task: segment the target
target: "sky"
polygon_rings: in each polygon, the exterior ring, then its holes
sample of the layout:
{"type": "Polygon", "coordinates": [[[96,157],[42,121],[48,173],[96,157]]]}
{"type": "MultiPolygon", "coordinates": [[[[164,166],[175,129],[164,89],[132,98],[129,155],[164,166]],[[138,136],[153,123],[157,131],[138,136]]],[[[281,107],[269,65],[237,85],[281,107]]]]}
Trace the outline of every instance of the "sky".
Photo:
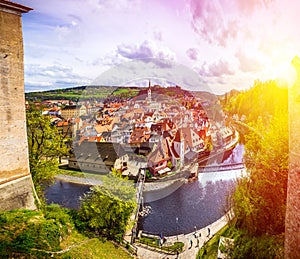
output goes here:
{"type": "Polygon", "coordinates": [[[155,0],[150,1],[144,0],[53,0],[49,1],[33,0],[13,0],[34,9],[23,16],[24,61],[25,71],[25,92],[47,90],[93,84],[117,85],[147,84],[145,79],[154,78],[151,82],[163,84],[177,84],[186,89],[195,90],[208,90],[216,94],[222,94],[232,89],[243,90],[252,86],[255,80],[267,81],[272,79],[291,84],[296,74],[290,64],[293,57],[300,54],[300,35],[298,27],[300,20],[299,12],[300,2],[295,0],[241,0],[237,1],[227,0],[167,0],[163,1],[155,0]],[[120,74],[127,74],[126,78],[115,80],[120,74]],[[191,74],[198,79],[191,85],[191,74]],[[175,76],[179,74],[181,79],[175,76]]]}

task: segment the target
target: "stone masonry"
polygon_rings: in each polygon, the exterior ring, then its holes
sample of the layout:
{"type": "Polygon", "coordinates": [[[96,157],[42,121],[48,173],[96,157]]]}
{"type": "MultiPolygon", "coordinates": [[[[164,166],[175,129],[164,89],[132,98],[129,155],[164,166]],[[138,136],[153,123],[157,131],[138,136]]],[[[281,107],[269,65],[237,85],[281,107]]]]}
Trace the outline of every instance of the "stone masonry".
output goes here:
{"type": "Polygon", "coordinates": [[[293,87],[289,89],[289,146],[290,150],[289,159],[289,173],[288,180],[287,203],[286,213],[285,230],[285,256],[283,257],[290,259],[295,258],[300,258],[300,186],[299,188],[300,180],[300,154],[299,150],[300,146],[300,122],[299,118],[300,114],[300,60],[297,56],[291,61],[297,73],[297,79],[293,87]]]}
{"type": "Polygon", "coordinates": [[[24,86],[23,44],[22,31],[22,24],[21,17],[22,13],[28,12],[32,9],[10,1],[0,0],[0,97],[0,122],[1,126],[0,135],[0,148],[1,152],[0,173],[0,211],[21,208],[27,208],[31,209],[35,208],[32,190],[33,186],[29,169],[28,151],[26,130],[25,109],[24,86]]]}

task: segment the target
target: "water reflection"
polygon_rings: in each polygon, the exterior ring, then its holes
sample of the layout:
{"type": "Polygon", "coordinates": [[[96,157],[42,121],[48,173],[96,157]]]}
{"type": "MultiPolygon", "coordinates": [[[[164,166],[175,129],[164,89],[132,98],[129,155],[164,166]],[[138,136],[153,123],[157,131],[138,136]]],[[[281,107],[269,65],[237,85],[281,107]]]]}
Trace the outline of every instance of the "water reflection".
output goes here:
{"type": "MultiPolygon", "coordinates": [[[[235,179],[241,176],[241,170],[227,171],[199,174],[198,181],[184,184],[178,189],[170,195],[162,199],[144,205],[148,205],[152,207],[151,214],[141,220],[140,225],[143,231],[157,234],[162,233],[165,235],[173,235],[192,232],[195,225],[197,229],[205,227],[224,215],[224,209],[227,195],[234,189],[235,179]],[[178,223],[176,223],[176,216],[178,219],[178,223]]],[[[64,207],[75,208],[79,208],[79,197],[89,190],[90,186],[71,183],[57,180],[54,185],[50,186],[46,191],[45,195],[49,203],[58,203],[64,207]]],[[[244,148],[242,144],[239,144],[228,157],[226,157],[223,163],[226,164],[242,162],[242,157],[244,148]]]]}
{"type": "Polygon", "coordinates": [[[56,180],[54,184],[48,187],[45,192],[45,196],[48,204],[54,203],[59,204],[63,207],[70,208],[75,208],[75,209],[79,208],[79,204],[80,202],[79,198],[83,196],[90,188],[90,187],[91,186],[72,183],[59,180],[56,180]]]}
{"type": "Polygon", "coordinates": [[[224,215],[226,198],[229,192],[233,189],[234,181],[232,180],[223,181],[222,179],[215,182],[210,181],[205,185],[198,181],[191,183],[184,184],[183,186],[167,197],[144,205],[150,205],[152,209],[151,214],[144,218],[141,221],[143,231],[155,234],[163,233],[166,235],[172,235],[192,232],[195,226],[199,229],[208,225],[224,215]],[[178,219],[178,224],[176,224],[176,216],[178,219]]]}
{"type": "MultiPolygon", "coordinates": [[[[228,196],[234,188],[235,184],[235,179],[241,176],[244,170],[228,170],[228,171],[204,173],[205,174],[199,174],[198,181],[191,183],[186,183],[170,195],[162,199],[145,204],[145,206],[149,206],[152,208],[151,213],[140,221],[140,226],[144,232],[155,234],[163,233],[165,235],[187,234],[193,231],[195,226],[199,229],[205,227],[218,219],[225,214],[226,201],[228,196]],[[178,222],[177,224],[176,218],[178,218],[178,222]]],[[[222,164],[241,163],[243,160],[244,144],[238,144],[229,155],[225,158],[222,164]]]]}

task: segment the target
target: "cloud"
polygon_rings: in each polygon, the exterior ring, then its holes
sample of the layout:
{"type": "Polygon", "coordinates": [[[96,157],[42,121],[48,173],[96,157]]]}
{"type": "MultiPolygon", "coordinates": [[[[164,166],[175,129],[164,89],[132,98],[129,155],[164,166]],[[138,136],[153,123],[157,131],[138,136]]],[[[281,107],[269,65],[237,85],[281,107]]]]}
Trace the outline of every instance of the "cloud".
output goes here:
{"type": "Polygon", "coordinates": [[[256,58],[251,55],[251,57],[241,50],[238,50],[235,56],[238,60],[239,64],[239,67],[242,72],[253,72],[260,71],[262,68],[263,70],[263,64],[256,58]]]}
{"type": "Polygon", "coordinates": [[[238,1],[224,0],[190,0],[190,5],[191,21],[193,29],[206,41],[211,44],[217,44],[223,47],[227,46],[230,39],[234,39],[238,37],[238,35],[248,29],[245,27],[251,27],[251,19],[248,18],[256,15],[257,11],[261,11],[264,8],[269,8],[273,0],[242,0],[238,1]]]}
{"type": "Polygon", "coordinates": [[[168,66],[161,67],[155,59],[149,59],[147,60],[132,60],[132,61],[123,63],[106,71],[98,76],[91,84],[94,85],[130,85],[135,84],[132,82],[139,82],[143,80],[147,80],[151,79],[151,82],[172,82],[173,86],[174,84],[179,85],[185,89],[196,90],[202,89],[203,90],[209,91],[209,87],[206,83],[205,79],[200,77],[196,71],[189,68],[181,64],[175,62],[169,61],[168,66]]]}
{"type": "Polygon", "coordinates": [[[195,31],[205,40],[210,43],[216,43],[222,46],[226,46],[228,39],[236,37],[238,30],[238,22],[233,18],[225,14],[226,12],[225,4],[221,1],[215,0],[202,0],[204,1],[191,0],[190,9],[191,7],[192,21],[192,25],[195,31]]]}
{"type": "Polygon", "coordinates": [[[117,46],[117,52],[116,50],[117,55],[127,59],[128,60],[145,60],[145,62],[150,59],[154,62],[160,67],[163,67],[168,66],[168,61],[174,61],[175,59],[175,54],[167,48],[165,47],[160,47],[155,44],[152,42],[145,40],[147,41],[145,41],[139,45],[135,44],[121,44],[117,46]]]}
{"type": "Polygon", "coordinates": [[[162,32],[159,30],[155,30],[153,33],[154,39],[160,41],[162,41],[163,36],[162,38],[162,32]]]}
{"type": "Polygon", "coordinates": [[[232,69],[230,69],[229,63],[225,61],[221,60],[218,61],[210,64],[205,63],[204,62],[199,70],[199,74],[202,76],[211,77],[220,77],[224,75],[233,75],[234,73],[232,69]]]}
{"type": "Polygon", "coordinates": [[[237,0],[238,9],[245,14],[249,13],[252,14],[255,10],[257,8],[267,7],[275,0],[239,0],[238,2],[237,0]]]}
{"type": "Polygon", "coordinates": [[[169,49],[165,48],[160,48],[158,47],[152,42],[145,40],[142,44],[138,45],[134,44],[122,44],[118,45],[117,49],[117,53],[122,56],[129,59],[143,59],[152,58],[169,59],[174,60],[175,58],[175,54],[170,51],[169,49]]]}
{"type": "Polygon", "coordinates": [[[25,65],[25,90],[28,91],[33,89],[48,88],[46,89],[57,88],[63,88],[67,86],[73,86],[84,85],[88,84],[91,80],[85,76],[83,76],[75,72],[74,72],[72,68],[61,65],[52,65],[44,66],[37,64],[31,64],[29,65],[25,65]]]}
{"type": "Polygon", "coordinates": [[[198,57],[198,50],[195,48],[189,48],[186,52],[187,56],[192,60],[196,61],[198,57]]]}

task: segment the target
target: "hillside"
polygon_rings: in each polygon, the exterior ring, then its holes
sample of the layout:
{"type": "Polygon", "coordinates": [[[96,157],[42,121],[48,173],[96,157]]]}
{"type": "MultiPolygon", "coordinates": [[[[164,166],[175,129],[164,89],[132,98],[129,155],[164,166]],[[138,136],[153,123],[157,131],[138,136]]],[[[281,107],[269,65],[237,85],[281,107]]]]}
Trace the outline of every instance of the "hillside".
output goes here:
{"type": "Polygon", "coordinates": [[[62,89],[58,89],[46,91],[33,92],[25,93],[25,96],[26,100],[33,100],[33,101],[50,99],[51,100],[68,100],[77,101],[84,98],[85,99],[104,99],[116,90],[119,87],[111,86],[78,86],[80,87],[75,87],[62,89]]]}
{"type": "Polygon", "coordinates": [[[89,236],[79,232],[75,226],[71,211],[66,209],[60,209],[58,205],[50,205],[42,211],[18,210],[0,213],[0,258],[90,258],[104,258],[117,259],[122,258],[126,259],[133,258],[127,251],[114,243],[108,241],[103,238],[89,235],[89,236]]]}
{"type": "MultiPolygon", "coordinates": [[[[131,98],[137,95],[147,94],[147,87],[141,87],[131,86],[125,87],[119,86],[80,86],[76,87],[62,89],[58,89],[45,91],[33,92],[25,93],[26,100],[36,101],[51,100],[70,100],[76,102],[80,100],[93,99],[101,100],[110,99],[120,98],[124,99],[131,98]]],[[[201,91],[197,92],[191,92],[180,87],[176,86],[162,87],[158,85],[150,86],[153,94],[165,95],[171,97],[187,96],[199,98],[203,100],[211,101],[216,100],[216,96],[210,93],[201,91]]]]}

